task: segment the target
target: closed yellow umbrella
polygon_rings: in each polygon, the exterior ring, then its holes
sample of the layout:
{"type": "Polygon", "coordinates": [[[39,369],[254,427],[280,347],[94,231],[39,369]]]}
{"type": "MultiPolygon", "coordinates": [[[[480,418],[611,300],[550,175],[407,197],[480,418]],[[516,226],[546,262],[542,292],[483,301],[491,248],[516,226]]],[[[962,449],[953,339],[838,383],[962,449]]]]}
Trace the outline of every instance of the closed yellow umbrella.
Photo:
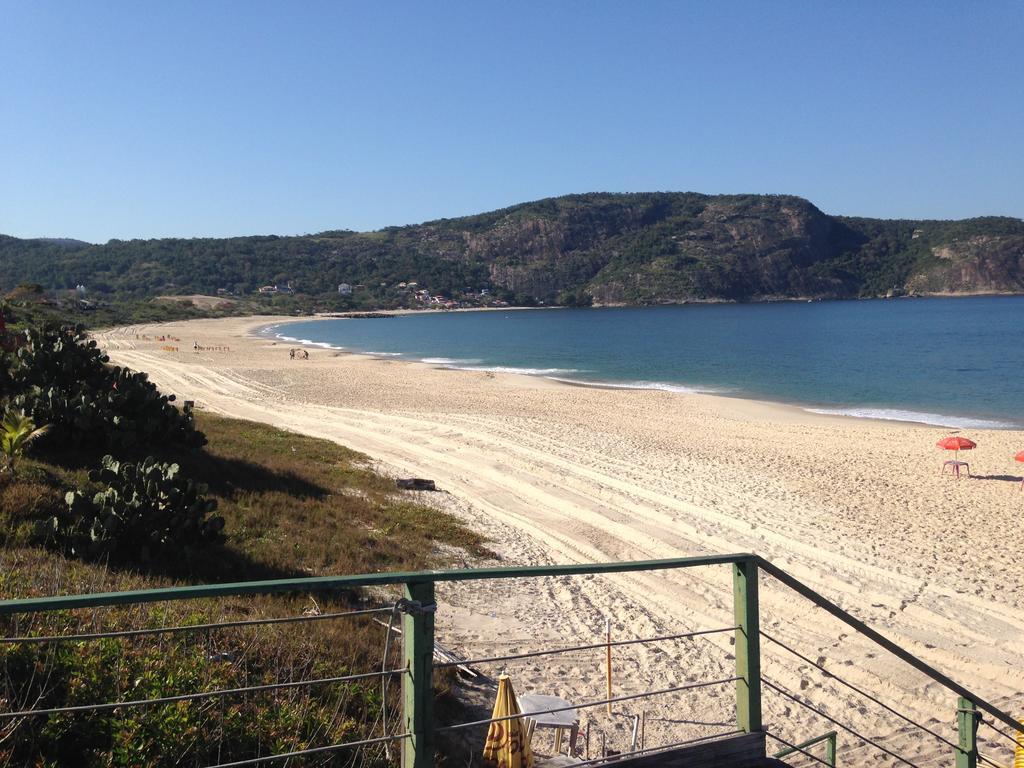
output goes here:
{"type": "MultiPolygon", "coordinates": [[[[528,740],[524,721],[521,717],[490,723],[483,752],[484,765],[490,768],[532,768],[534,763],[532,751],[528,740]]],[[[521,713],[511,682],[507,674],[499,677],[498,691],[492,715],[494,719],[517,715],[521,713]]]]}
{"type": "MultiPolygon", "coordinates": [[[[1016,737],[1016,742],[1014,755],[1013,768],[1024,768],[1024,733],[1018,730],[1015,735],[1016,737]]],[[[1024,725],[1024,721],[1020,722],[1024,725]]]]}

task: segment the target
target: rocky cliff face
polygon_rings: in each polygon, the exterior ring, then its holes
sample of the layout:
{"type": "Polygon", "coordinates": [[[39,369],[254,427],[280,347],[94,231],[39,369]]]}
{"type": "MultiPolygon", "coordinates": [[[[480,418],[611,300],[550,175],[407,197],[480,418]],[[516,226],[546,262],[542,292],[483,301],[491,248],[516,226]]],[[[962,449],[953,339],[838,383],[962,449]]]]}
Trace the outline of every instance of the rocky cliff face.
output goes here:
{"type": "Polygon", "coordinates": [[[912,275],[905,284],[908,291],[921,293],[999,293],[1003,292],[1024,293],[1024,236],[979,235],[930,249],[935,261],[912,275]]]}
{"type": "Polygon", "coordinates": [[[613,266],[597,276],[591,287],[596,298],[605,302],[652,302],[694,299],[757,299],[804,295],[833,296],[846,294],[849,288],[840,280],[815,274],[810,268],[821,261],[837,256],[850,233],[808,202],[795,198],[760,198],[750,205],[727,199],[713,199],[691,220],[677,221],[654,258],[631,259],[626,267],[613,266]]]}
{"type": "Polygon", "coordinates": [[[494,285],[550,303],[569,293],[607,304],[664,303],[696,300],[755,300],[798,297],[836,298],[906,292],[927,293],[1022,292],[1024,222],[1013,219],[982,219],[963,222],[926,222],[847,219],[829,216],[804,199],[791,196],[708,196],[691,193],[655,193],[628,195],[580,195],[541,201],[490,214],[486,227],[476,217],[445,222],[448,227],[472,226],[460,233],[465,244],[460,257],[467,262],[484,265],[494,285]]]}

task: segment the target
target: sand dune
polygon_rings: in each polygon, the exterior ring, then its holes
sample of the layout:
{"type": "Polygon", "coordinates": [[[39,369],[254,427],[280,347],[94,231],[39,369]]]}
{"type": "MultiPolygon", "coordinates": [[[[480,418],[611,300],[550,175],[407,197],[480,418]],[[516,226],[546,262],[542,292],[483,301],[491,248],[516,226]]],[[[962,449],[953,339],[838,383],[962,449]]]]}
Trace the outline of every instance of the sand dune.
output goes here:
{"type": "MultiPolygon", "coordinates": [[[[214,320],[118,329],[98,335],[114,361],[148,373],[159,386],[213,412],[251,419],[343,443],[369,455],[390,472],[435,478],[452,510],[494,534],[496,547],[508,563],[599,561],[749,551],[763,555],[940,669],[1017,715],[1024,715],[1024,530],[1019,521],[1024,502],[1011,456],[1024,447],[1024,433],[1004,431],[971,431],[980,448],[968,456],[977,479],[957,481],[938,473],[943,458],[933,444],[948,430],[818,415],[783,406],[699,395],[586,388],[519,376],[448,370],[311,348],[309,361],[290,361],[286,346],[248,335],[276,318],[214,320]],[[164,352],[158,334],[181,337],[180,352],[164,352]],[[231,352],[192,352],[192,339],[204,346],[230,346],[231,352]]],[[[730,573],[718,568],[657,574],[457,585],[441,589],[440,640],[469,657],[598,640],[608,614],[620,639],[732,625],[730,573]]],[[[955,740],[955,697],[768,579],[762,585],[763,629],[946,739],[955,740]]],[[[919,765],[948,764],[952,750],[773,644],[764,642],[764,676],[919,765]]],[[[646,709],[648,745],[728,730],[733,717],[730,685],[621,706],[612,718],[592,709],[593,731],[623,749],[632,714],[646,709]]],[[[728,633],[617,652],[617,695],[733,675],[728,633]]],[[[518,689],[561,694],[579,702],[603,697],[602,654],[588,650],[550,661],[509,662],[518,689]]],[[[833,728],[830,722],[767,690],[765,723],[787,739],[803,739],[833,728]]],[[[840,744],[845,764],[900,764],[845,733],[840,744]]],[[[1008,741],[998,736],[985,747],[995,761],[1008,762],[1008,741]]]]}

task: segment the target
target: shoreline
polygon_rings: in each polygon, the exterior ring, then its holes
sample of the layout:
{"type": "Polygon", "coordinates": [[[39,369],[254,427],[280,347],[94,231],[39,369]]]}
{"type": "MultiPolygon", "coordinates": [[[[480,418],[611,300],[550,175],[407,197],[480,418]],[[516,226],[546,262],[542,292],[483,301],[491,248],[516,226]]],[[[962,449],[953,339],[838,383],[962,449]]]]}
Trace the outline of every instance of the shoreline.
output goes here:
{"type": "MultiPolygon", "coordinates": [[[[440,370],[474,372],[491,372],[542,380],[566,386],[621,391],[658,391],[681,395],[691,395],[747,402],[756,407],[775,409],[789,409],[814,416],[884,423],[894,423],[925,428],[941,428],[954,431],[966,429],[1012,431],[1021,430],[1022,426],[1011,422],[979,417],[951,415],[895,407],[869,406],[844,406],[832,404],[813,405],[804,403],[770,400],[744,394],[705,390],[673,382],[636,382],[588,381],[539,372],[543,370],[555,371],[559,369],[522,369],[506,366],[457,366],[437,362],[432,358],[419,359],[407,357],[402,353],[379,353],[336,346],[328,343],[279,335],[275,337],[280,341],[312,348],[326,349],[343,354],[364,356],[373,359],[435,366],[440,370]],[[877,414],[902,414],[889,416],[877,414]]],[[[289,324],[330,320],[359,319],[333,316],[316,316],[305,318],[285,318],[264,324],[255,322],[258,316],[251,316],[253,323],[248,332],[254,339],[270,339],[261,332],[289,324]]],[[[448,312],[521,311],[564,308],[534,307],[444,310],[448,312]]],[[[439,310],[400,310],[389,313],[397,316],[435,313],[439,310]]]]}
{"type": "MultiPolygon", "coordinates": [[[[892,420],[875,419],[832,414],[818,414],[797,404],[778,402],[746,397],[707,392],[689,388],[670,390],[653,387],[635,387],[617,386],[611,383],[594,383],[512,371],[506,369],[494,374],[521,380],[524,386],[534,386],[539,383],[545,386],[577,388],[618,392],[660,392],[669,395],[718,399],[730,402],[738,402],[755,409],[795,416],[805,416],[814,420],[827,421],[834,419],[853,422],[874,421],[885,423],[892,420]]],[[[277,341],[268,336],[260,335],[260,331],[288,324],[340,318],[285,318],[268,324],[253,322],[246,331],[251,339],[275,344],[279,342],[330,351],[335,354],[378,361],[400,363],[412,366],[428,366],[434,370],[460,374],[489,373],[487,369],[458,368],[432,362],[402,357],[397,354],[383,354],[324,345],[320,342],[286,339],[278,337],[277,341]]],[[[429,313],[433,310],[405,310],[406,314],[429,313]]],[[[917,422],[899,422],[915,426],[936,426],[917,422]]],[[[451,311],[471,312],[480,310],[464,309],[451,311]]],[[[516,308],[526,310],[537,308],[516,308]]]]}

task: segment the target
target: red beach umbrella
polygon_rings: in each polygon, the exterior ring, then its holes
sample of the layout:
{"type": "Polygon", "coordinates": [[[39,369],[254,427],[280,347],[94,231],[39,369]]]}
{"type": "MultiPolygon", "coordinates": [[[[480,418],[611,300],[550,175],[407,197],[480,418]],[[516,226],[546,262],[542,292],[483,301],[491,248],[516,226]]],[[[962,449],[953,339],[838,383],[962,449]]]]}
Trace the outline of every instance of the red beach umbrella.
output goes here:
{"type": "Polygon", "coordinates": [[[1020,462],[1024,462],[1024,451],[1022,451],[1017,453],[1014,457],[1016,461],[1020,462]]]}
{"type": "Polygon", "coordinates": [[[958,436],[950,436],[938,441],[936,446],[946,450],[955,450],[957,457],[959,450],[968,450],[976,448],[976,443],[966,438],[958,436]]]}

